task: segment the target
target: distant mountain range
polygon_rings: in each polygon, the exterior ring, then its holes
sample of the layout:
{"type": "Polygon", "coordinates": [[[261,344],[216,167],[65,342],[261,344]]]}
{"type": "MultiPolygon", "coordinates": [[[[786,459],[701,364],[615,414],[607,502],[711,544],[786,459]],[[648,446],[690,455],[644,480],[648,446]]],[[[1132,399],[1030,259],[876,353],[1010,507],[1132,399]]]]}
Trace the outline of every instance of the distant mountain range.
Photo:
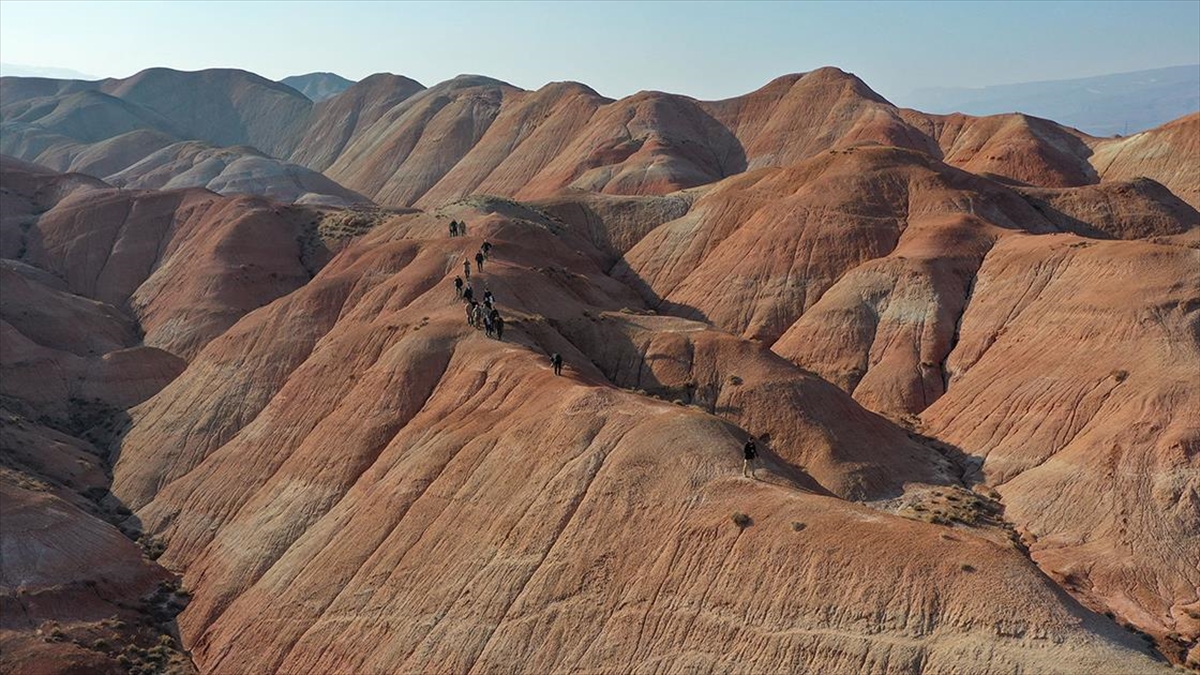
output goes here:
{"type": "MultiPolygon", "coordinates": [[[[626,195],[660,194],[710,183],[749,169],[789,165],[823,151],[873,143],[921,151],[961,169],[1028,185],[1062,187],[1086,185],[1133,171],[1115,139],[1095,138],[1044,119],[1020,113],[987,116],[939,115],[897,108],[852,75],[833,68],[781,77],[753,92],[721,102],[662,92],[643,92],[618,100],[607,99],[581,83],[558,82],[531,92],[479,75],[463,75],[428,88],[406,77],[377,73],[318,103],[294,87],[241,70],[219,69],[191,72],[154,67],[127,78],[90,81],[0,77],[0,152],[53,170],[83,172],[123,186],[206,187],[228,193],[246,190],[286,202],[354,203],[364,199],[389,206],[425,208],[477,193],[533,200],[571,189],[626,195]]],[[[1188,203],[1200,204],[1186,151],[1138,167],[1135,174],[1159,180],[1188,203]]],[[[310,74],[291,81],[318,97],[347,80],[331,74],[310,74]]],[[[1156,135],[1185,144],[1200,118],[1192,114],[1156,135]]]]}
{"type": "Polygon", "coordinates": [[[0,76],[27,77],[36,77],[89,80],[100,79],[94,76],[68,68],[41,66],[0,62],[0,76]]]}
{"type": "Polygon", "coordinates": [[[278,81],[297,90],[315,102],[319,102],[337,95],[354,84],[354,81],[345,78],[333,73],[325,72],[318,72],[301,75],[290,76],[278,81]]]}
{"type": "Polygon", "coordinates": [[[1200,110],[1200,64],[1065,80],[1044,81],[980,87],[943,87],[917,89],[898,104],[928,112],[941,113],[959,112],[974,115],[991,115],[1018,111],[1028,114],[1051,119],[1096,136],[1127,135],[1149,129],[1200,110]]]}

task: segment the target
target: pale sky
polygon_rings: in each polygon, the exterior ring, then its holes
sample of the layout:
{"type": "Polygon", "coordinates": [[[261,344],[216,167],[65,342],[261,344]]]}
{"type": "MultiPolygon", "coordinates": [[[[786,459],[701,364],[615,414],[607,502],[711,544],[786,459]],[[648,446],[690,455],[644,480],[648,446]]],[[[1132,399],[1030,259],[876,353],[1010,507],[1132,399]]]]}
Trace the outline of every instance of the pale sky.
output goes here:
{"type": "Polygon", "coordinates": [[[1161,2],[697,2],[271,2],[30,2],[4,0],[0,2],[0,62],[66,68],[102,77],[123,77],[156,65],[191,71],[211,67],[243,68],[272,79],[315,71],[331,71],[355,80],[381,70],[409,76],[428,86],[462,73],[479,73],[534,90],[549,81],[578,80],[613,98],[652,88],[712,100],[746,93],[779,75],[831,64],[858,75],[877,91],[900,105],[912,89],[936,86],[974,86],[1081,77],[1200,62],[1200,0],[1161,2]]]}

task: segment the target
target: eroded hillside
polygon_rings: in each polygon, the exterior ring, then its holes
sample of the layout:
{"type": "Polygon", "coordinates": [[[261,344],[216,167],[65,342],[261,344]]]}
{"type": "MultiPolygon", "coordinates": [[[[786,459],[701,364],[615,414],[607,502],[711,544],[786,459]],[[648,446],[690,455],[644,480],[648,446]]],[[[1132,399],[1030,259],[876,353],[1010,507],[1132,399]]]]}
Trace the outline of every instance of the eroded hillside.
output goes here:
{"type": "MultiPolygon", "coordinates": [[[[472,75],[427,88],[401,77],[373,76],[319,103],[229,72],[192,81],[205,92],[235,83],[229,108],[258,145],[229,153],[220,139],[176,143],[208,123],[152,106],[170,72],[84,85],[5,78],[4,123],[77,125],[71,97],[124,112],[122,136],[59,144],[59,161],[111,168],[148,149],[114,184],[5,157],[0,215],[4,523],[0,662],[15,673],[187,669],[206,673],[513,672],[1146,673],[1200,663],[1199,520],[1200,221],[1189,191],[1190,119],[1127,139],[1101,140],[1028,116],[933,116],[897,109],[847,73],[823,68],[720,103],[649,91],[615,102],[573,82],[530,92],[472,75]],[[469,326],[452,282],[486,239],[492,254],[467,280],[477,299],[490,290],[506,323],[502,341],[469,326]],[[341,208],[313,195],[356,193],[403,208],[341,208]],[[741,444],[753,434],[763,456],[755,479],[742,477],[741,444]],[[220,183],[298,203],[212,193],[220,183]],[[284,137],[258,123],[264,114],[288,121],[284,137]],[[466,236],[447,236],[451,219],[468,223],[466,236]],[[564,355],[564,375],[551,372],[549,354],[564,355]],[[288,160],[313,173],[278,173],[288,160]]],[[[49,132],[22,126],[25,149],[49,132]]]]}

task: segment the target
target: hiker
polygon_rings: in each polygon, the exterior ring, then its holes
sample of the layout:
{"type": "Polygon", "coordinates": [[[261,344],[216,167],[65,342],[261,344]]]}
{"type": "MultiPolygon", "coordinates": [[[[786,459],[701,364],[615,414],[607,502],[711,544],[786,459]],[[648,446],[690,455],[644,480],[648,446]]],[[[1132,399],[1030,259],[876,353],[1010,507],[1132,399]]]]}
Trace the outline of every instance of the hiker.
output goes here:
{"type": "Polygon", "coordinates": [[[458,223],[458,228],[459,236],[466,236],[467,232],[467,226],[464,220],[458,223]]]}
{"type": "Polygon", "coordinates": [[[457,221],[451,220],[448,227],[450,237],[454,237],[457,236],[457,221]]]}
{"type": "Polygon", "coordinates": [[[478,329],[483,322],[484,314],[481,306],[476,302],[473,306],[473,318],[472,325],[478,329]]]}
{"type": "Polygon", "coordinates": [[[743,468],[742,472],[744,477],[755,478],[755,467],[757,455],[757,447],[754,439],[750,438],[745,444],[743,449],[744,457],[743,468]]]}
{"type": "Polygon", "coordinates": [[[464,284],[462,278],[457,275],[454,280],[455,290],[456,294],[456,298],[460,298],[464,297],[464,284]]]}
{"type": "Polygon", "coordinates": [[[484,302],[490,310],[494,302],[494,297],[490,289],[485,287],[484,297],[483,295],[484,302]]]}
{"type": "Polygon", "coordinates": [[[485,334],[489,338],[493,336],[494,332],[494,324],[493,320],[491,316],[485,314],[484,319],[485,334]]]}
{"type": "Polygon", "coordinates": [[[471,280],[470,279],[470,275],[471,271],[470,264],[468,260],[464,260],[463,264],[464,276],[467,281],[471,280]]]}
{"type": "Polygon", "coordinates": [[[469,302],[473,302],[473,287],[467,286],[463,291],[463,298],[469,302]]]}
{"type": "Polygon", "coordinates": [[[477,252],[475,256],[476,266],[477,271],[481,272],[482,270],[484,260],[484,256],[482,252],[477,252]]]}
{"type": "Polygon", "coordinates": [[[474,327],[474,323],[475,311],[476,303],[472,300],[467,302],[466,309],[467,321],[468,325],[474,327]]]}
{"type": "Polygon", "coordinates": [[[481,251],[486,259],[490,259],[490,251],[492,246],[489,242],[485,240],[482,244],[481,251]]]}
{"type": "Polygon", "coordinates": [[[493,325],[496,339],[502,341],[504,322],[503,318],[496,312],[493,321],[493,325]]]}
{"type": "Polygon", "coordinates": [[[562,356],[558,353],[553,353],[551,356],[551,362],[554,372],[555,376],[561,375],[562,370],[563,362],[562,356]]]}

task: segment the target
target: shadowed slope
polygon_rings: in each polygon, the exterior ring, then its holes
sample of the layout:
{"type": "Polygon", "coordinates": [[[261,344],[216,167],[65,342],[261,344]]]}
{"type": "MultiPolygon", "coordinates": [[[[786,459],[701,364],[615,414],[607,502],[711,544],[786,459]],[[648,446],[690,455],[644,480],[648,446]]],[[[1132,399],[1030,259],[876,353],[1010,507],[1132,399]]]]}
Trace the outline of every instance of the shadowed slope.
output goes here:
{"type": "Polygon", "coordinates": [[[984,261],[962,324],[960,341],[947,362],[950,390],[921,416],[928,432],[983,458],[982,477],[1002,493],[1009,518],[1029,532],[1034,560],[1083,597],[1102,604],[1160,638],[1169,633],[1196,636],[1200,626],[1193,614],[1200,580],[1193,565],[1179,564],[1199,549],[1200,431],[1193,422],[1200,413],[1195,381],[1200,355],[1200,252],[1186,247],[1135,242],[1095,242],[1063,235],[1046,238],[1011,236],[998,243],[984,261]]]}

